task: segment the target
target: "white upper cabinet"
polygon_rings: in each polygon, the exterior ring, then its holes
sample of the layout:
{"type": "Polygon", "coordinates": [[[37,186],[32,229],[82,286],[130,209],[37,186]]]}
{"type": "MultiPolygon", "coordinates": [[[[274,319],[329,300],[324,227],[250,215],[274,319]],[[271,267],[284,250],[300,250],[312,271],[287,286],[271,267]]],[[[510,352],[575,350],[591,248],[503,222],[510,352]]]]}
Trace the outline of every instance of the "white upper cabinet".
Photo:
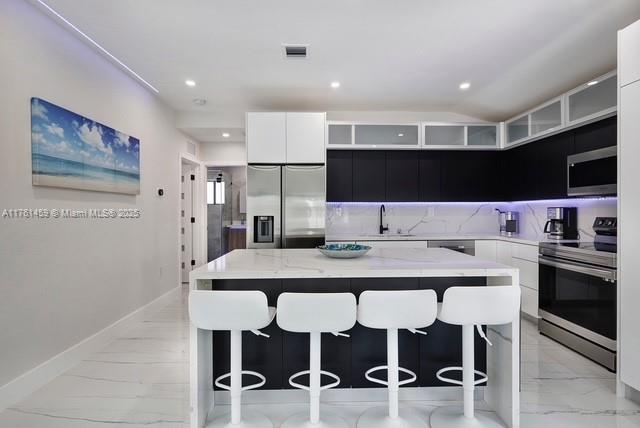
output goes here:
{"type": "Polygon", "coordinates": [[[640,80],[640,55],[637,54],[640,52],[640,21],[635,22],[619,32],[618,45],[618,65],[620,86],[625,86],[633,82],[640,80]]]}
{"type": "Polygon", "coordinates": [[[420,144],[419,131],[419,125],[371,124],[354,124],[354,145],[358,146],[381,147],[388,147],[392,148],[403,147],[408,147],[419,148],[420,144]]]}
{"type": "Polygon", "coordinates": [[[248,163],[271,163],[275,164],[294,163],[325,163],[325,113],[296,113],[274,112],[258,112],[256,113],[247,113],[247,157],[248,163]]]}
{"type": "Polygon", "coordinates": [[[424,126],[424,132],[425,138],[424,143],[425,147],[461,146],[465,146],[465,125],[445,124],[428,124],[424,126]]]}
{"type": "Polygon", "coordinates": [[[327,128],[328,130],[328,138],[327,143],[328,147],[338,147],[342,146],[347,147],[351,146],[353,143],[353,125],[349,124],[344,124],[336,123],[334,124],[328,124],[327,128]]]}
{"type": "Polygon", "coordinates": [[[362,149],[366,148],[389,149],[419,149],[421,146],[420,125],[416,123],[412,124],[378,124],[368,123],[330,122],[327,127],[328,131],[327,148],[335,148],[362,149]]]}
{"type": "Polygon", "coordinates": [[[498,140],[499,133],[497,124],[490,123],[484,124],[460,124],[438,123],[426,123],[424,126],[424,148],[465,148],[469,147],[480,148],[495,148],[499,147],[498,140]]]}
{"type": "Polygon", "coordinates": [[[563,125],[563,107],[562,96],[544,104],[506,123],[507,141],[507,145],[525,141],[529,139],[561,129],[563,125]]]}
{"type": "Polygon", "coordinates": [[[467,145],[477,147],[498,147],[498,125],[467,125],[467,145]]]}
{"type": "Polygon", "coordinates": [[[247,113],[247,130],[246,134],[247,144],[247,155],[248,163],[286,163],[286,136],[287,132],[286,125],[286,113],[282,112],[258,112],[256,113],[247,113]]]}
{"type": "Polygon", "coordinates": [[[514,118],[506,121],[506,146],[519,143],[524,143],[551,134],[559,132],[613,115],[617,109],[617,76],[615,70],[602,76],[595,78],[584,84],[514,118]]]}
{"type": "Polygon", "coordinates": [[[530,128],[531,136],[535,136],[550,132],[561,128],[563,124],[562,117],[562,99],[556,99],[534,110],[530,115],[530,128]]]}
{"type": "Polygon", "coordinates": [[[507,144],[511,144],[526,139],[530,136],[529,121],[530,116],[528,114],[511,120],[506,123],[507,140],[507,144]]]}
{"type": "Polygon", "coordinates": [[[567,125],[573,125],[608,114],[615,112],[617,108],[617,76],[612,72],[607,75],[594,79],[567,93],[567,125]]]}
{"type": "Polygon", "coordinates": [[[325,127],[326,117],[325,113],[286,113],[286,163],[325,163],[325,127]]]}

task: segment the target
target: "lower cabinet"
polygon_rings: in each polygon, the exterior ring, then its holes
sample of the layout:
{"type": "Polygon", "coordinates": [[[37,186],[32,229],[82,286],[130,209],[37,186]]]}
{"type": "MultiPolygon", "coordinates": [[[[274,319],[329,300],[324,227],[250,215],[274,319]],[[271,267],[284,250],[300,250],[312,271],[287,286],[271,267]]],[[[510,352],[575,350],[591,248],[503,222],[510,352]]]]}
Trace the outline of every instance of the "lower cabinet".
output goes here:
{"type": "Polygon", "coordinates": [[[492,240],[476,240],[475,243],[475,256],[486,260],[497,261],[497,247],[498,241],[492,240]]]}
{"type": "Polygon", "coordinates": [[[527,315],[534,318],[539,318],[538,311],[538,245],[501,241],[482,240],[484,241],[476,241],[476,256],[490,260],[494,260],[500,263],[519,269],[519,283],[521,290],[521,311],[527,315]],[[490,257],[495,253],[495,258],[490,257]]]}

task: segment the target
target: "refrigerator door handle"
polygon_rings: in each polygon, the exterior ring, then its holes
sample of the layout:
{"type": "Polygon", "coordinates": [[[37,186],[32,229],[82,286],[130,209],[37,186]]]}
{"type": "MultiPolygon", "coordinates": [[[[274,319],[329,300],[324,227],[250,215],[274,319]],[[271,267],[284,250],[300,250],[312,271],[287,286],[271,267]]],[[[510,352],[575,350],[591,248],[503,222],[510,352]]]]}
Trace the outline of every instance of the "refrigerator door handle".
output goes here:
{"type": "MultiPolygon", "coordinates": [[[[281,196],[280,200],[281,206],[280,225],[281,237],[280,239],[281,243],[280,248],[287,248],[286,220],[286,183],[287,183],[286,176],[286,171],[284,170],[281,173],[281,196]]],[[[285,166],[284,169],[289,167],[285,166]]]]}

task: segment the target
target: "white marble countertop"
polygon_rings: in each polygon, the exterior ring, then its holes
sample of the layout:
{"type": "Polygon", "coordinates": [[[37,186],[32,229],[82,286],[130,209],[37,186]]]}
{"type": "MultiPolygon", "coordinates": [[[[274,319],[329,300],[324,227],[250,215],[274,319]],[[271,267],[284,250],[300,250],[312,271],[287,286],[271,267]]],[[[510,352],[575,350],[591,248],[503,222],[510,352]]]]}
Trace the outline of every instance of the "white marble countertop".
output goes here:
{"type": "Polygon", "coordinates": [[[550,240],[533,236],[521,235],[510,237],[494,234],[446,234],[408,235],[387,233],[383,235],[378,234],[362,235],[351,234],[327,235],[325,238],[327,242],[347,241],[351,242],[356,241],[417,241],[440,240],[497,240],[532,245],[537,245],[541,242],[560,242],[557,240],[550,240]]]}
{"type": "Polygon", "coordinates": [[[510,276],[518,271],[508,266],[442,248],[373,248],[369,253],[362,257],[354,259],[333,259],[325,256],[315,249],[249,249],[235,250],[207,264],[197,268],[190,273],[190,280],[213,279],[258,279],[281,278],[340,278],[385,277],[443,277],[466,276],[510,276]]]}

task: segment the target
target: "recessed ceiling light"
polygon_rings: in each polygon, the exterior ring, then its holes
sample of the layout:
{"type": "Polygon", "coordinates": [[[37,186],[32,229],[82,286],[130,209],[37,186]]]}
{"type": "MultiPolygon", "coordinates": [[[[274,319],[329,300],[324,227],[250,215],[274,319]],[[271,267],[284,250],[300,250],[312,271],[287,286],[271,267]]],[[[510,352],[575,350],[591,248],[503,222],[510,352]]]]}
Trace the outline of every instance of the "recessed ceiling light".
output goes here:
{"type": "Polygon", "coordinates": [[[223,134],[222,132],[222,137],[227,138],[231,137],[230,136],[230,134],[226,132],[224,132],[223,134]]]}
{"type": "Polygon", "coordinates": [[[187,79],[186,81],[185,79],[185,84],[190,87],[194,87],[196,86],[196,82],[195,81],[191,79],[187,79]]]}
{"type": "Polygon", "coordinates": [[[205,99],[197,98],[193,100],[193,103],[198,106],[203,106],[208,102],[205,99]]]}
{"type": "Polygon", "coordinates": [[[398,136],[399,137],[404,137],[404,134],[403,133],[399,133],[398,136]]]}
{"type": "Polygon", "coordinates": [[[469,89],[471,85],[470,82],[464,82],[459,85],[459,89],[464,90],[465,90],[469,89]]]}
{"type": "Polygon", "coordinates": [[[593,80],[589,82],[588,81],[587,86],[591,86],[595,85],[599,83],[599,81],[595,80],[593,80]]]}
{"type": "Polygon", "coordinates": [[[330,86],[335,89],[340,87],[340,82],[336,81],[332,81],[334,82],[331,82],[330,86]]]}

